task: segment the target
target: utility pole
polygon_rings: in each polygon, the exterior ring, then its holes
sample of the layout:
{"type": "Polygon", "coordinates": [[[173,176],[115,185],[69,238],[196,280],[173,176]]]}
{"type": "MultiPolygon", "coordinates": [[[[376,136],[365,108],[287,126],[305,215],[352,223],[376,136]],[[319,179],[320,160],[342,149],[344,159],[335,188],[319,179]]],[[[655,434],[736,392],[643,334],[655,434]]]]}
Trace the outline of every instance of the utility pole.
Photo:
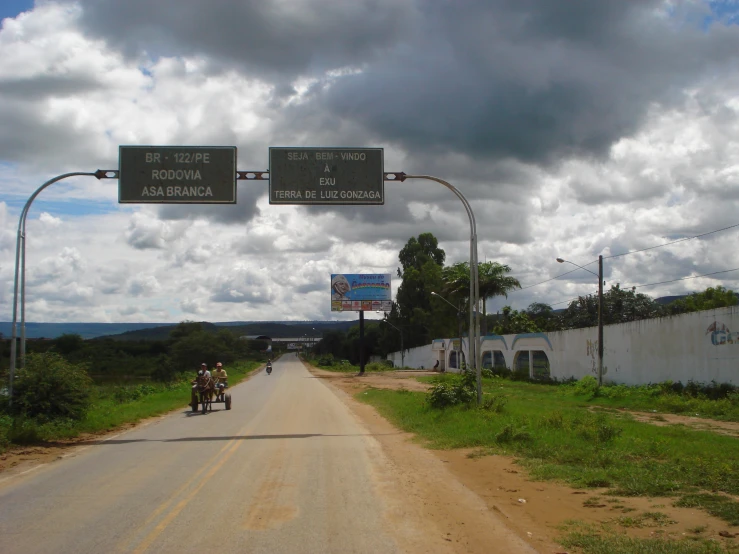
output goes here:
{"type": "Polygon", "coordinates": [[[604,350],[603,327],[603,256],[599,255],[599,268],[598,275],[599,279],[598,294],[598,381],[599,385],[602,385],[603,379],[603,354],[604,350]]]}
{"type": "Polygon", "coordinates": [[[604,350],[603,327],[603,287],[604,283],[603,276],[603,256],[599,254],[598,262],[599,266],[597,275],[588,269],[575,263],[560,257],[556,258],[557,263],[569,263],[590,273],[598,277],[598,360],[598,384],[602,386],[603,378],[603,358],[604,350]]]}

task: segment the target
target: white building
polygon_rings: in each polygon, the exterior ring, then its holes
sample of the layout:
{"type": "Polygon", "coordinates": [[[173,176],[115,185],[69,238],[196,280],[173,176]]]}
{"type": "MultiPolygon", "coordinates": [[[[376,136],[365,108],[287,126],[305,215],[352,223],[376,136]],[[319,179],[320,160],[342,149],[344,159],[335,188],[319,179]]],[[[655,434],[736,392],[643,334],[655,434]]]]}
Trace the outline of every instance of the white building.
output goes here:
{"type": "MultiPolygon", "coordinates": [[[[634,385],[660,382],[669,380],[685,382],[689,381],[739,384],[739,306],[673,316],[604,326],[604,346],[603,377],[605,381],[634,385]]],[[[528,370],[529,376],[535,378],[578,379],[586,375],[597,376],[598,336],[596,326],[560,332],[486,336],[482,338],[483,367],[504,367],[514,370],[528,370]]],[[[404,354],[406,367],[458,371],[457,354],[459,339],[436,339],[429,345],[408,350],[404,354]]],[[[464,337],[460,359],[464,362],[468,348],[468,338],[464,337]]],[[[399,367],[401,356],[399,351],[387,356],[399,367]]]]}

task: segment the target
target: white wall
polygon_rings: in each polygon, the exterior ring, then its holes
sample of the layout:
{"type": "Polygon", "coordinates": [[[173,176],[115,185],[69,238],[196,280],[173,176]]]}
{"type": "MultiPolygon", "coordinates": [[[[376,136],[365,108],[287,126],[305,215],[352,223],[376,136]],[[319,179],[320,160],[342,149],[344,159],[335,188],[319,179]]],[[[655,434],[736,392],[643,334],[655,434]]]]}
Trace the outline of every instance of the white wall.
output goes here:
{"type": "MultiPolygon", "coordinates": [[[[604,381],[628,384],[645,384],[670,380],[683,382],[692,381],[739,384],[739,306],[655,319],[645,320],[604,327],[604,381]]],[[[516,354],[521,351],[544,351],[549,359],[551,376],[561,380],[571,377],[580,378],[586,375],[597,376],[597,327],[550,333],[538,333],[484,337],[481,351],[502,351],[508,368],[513,368],[516,354]]],[[[417,348],[419,364],[410,367],[432,367],[435,360],[443,355],[448,362],[450,339],[444,339],[445,350],[431,350],[431,345],[417,348]]],[[[387,357],[397,356],[399,366],[399,352],[387,357]]],[[[406,353],[406,365],[411,365],[406,353]]]]}
{"type": "Polygon", "coordinates": [[[395,352],[387,355],[387,359],[392,361],[395,367],[402,367],[402,358],[406,367],[420,369],[432,369],[438,357],[436,351],[433,351],[431,344],[419,347],[405,350],[403,358],[400,352],[395,352]]]}

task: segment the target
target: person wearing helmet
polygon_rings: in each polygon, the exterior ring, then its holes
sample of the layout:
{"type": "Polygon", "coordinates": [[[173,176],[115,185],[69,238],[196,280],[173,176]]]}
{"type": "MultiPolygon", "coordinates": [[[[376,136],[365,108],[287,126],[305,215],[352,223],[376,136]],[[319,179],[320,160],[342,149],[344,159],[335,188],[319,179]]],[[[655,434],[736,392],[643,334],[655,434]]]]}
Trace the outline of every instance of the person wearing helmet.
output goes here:
{"type": "Polygon", "coordinates": [[[223,366],[221,362],[216,363],[216,369],[214,372],[213,376],[215,380],[217,392],[217,399],[224,400],[224,390],[228,387],[227,378],[227,373],[223,366]]]}

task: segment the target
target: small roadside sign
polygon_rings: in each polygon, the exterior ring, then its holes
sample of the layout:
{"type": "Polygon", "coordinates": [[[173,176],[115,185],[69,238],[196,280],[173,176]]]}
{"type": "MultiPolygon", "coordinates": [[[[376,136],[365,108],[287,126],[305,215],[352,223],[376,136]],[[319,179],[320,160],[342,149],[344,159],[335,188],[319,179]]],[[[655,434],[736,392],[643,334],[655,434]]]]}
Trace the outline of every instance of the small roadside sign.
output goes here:
{"type": "Polygon", "coordinates": [[[269,147],[269,204],[340,205],[384,205],[384,152],[382,148],[334,148],[312,147],[269,147]]]}
{"type": "Polygon", "coordinates": [[[205,147],[201,146],[119,146],[119,203],[195,203],[200,204],[223,203],[236,203],[236,147],[230,146],[205,147]]]}

